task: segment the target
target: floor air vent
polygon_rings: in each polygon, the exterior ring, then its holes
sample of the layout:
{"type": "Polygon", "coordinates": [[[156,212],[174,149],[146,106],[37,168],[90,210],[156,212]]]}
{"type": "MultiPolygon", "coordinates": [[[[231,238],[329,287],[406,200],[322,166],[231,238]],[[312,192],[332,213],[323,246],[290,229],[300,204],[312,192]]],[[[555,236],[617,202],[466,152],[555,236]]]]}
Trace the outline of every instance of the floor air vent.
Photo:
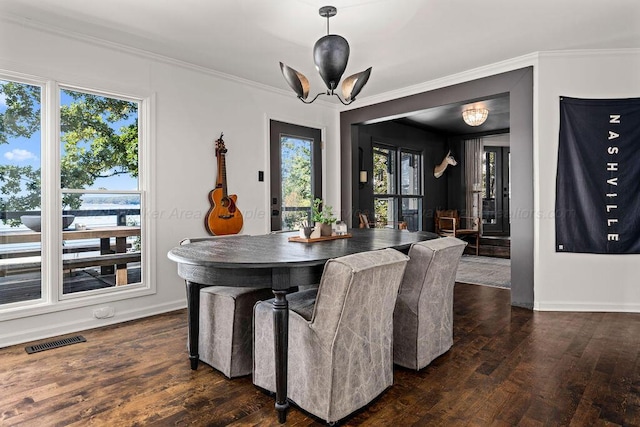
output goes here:
{"type": "Polygon", "coordinates": [[[75,336],[54,341],[47,342],[31,346],[25,347],[26,353],[30,354],[43,351],[61,347],[82,342],[86,342],[86,340],[83,336],[77,335],[79,336],[75,336]]]}

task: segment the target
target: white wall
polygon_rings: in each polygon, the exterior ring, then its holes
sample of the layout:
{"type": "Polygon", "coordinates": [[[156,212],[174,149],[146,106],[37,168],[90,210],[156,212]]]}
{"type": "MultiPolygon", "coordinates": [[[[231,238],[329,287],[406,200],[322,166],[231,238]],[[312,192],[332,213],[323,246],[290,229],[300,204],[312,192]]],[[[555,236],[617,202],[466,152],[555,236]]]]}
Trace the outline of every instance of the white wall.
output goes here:
{"type": "Polygon", "coordinates": [[[621,51],[579,52],[564,52],[541,54],[537,71],[537,103],[535,112],[537,125],[534,146],[535,191],[537,211],[541,217],[535,221],[535,308],[541,310],[612,311],[640,311],[640,282],[638,275],[639,255],[604,255],[555,253],[555,223],[553,217],[555,202],[555,192],[559,123],[559,96],[582,98],[617,98],[640,97],[640,50],[621,51]]]}
{"type": "MultiPolygon", "coordinates": [[[[269,209],[268,122],[270,118],[322,129],[325,146],[323,153],[325,198],[340,211],[339,182],[339,149],[338,110],[332,106],[320,103],[304,106],[291,94],[263,88],[158,58],[154,58],[112,46],[69,37],[5,21],[0,16],[0,69],[54,79],[65,83],[109,91],[155,96],[155,126],[153,130],[155,157],[154,173],[156,181],[152,183],[153,210],[148,217],[157,233],[149,238],[156,252],[156,261],[151,267],[157,291],[154,295],[108,303],[116,308],[116,317],[104,320],[93,319],[92,310],[104,304],[0,321],[0,347],[16,343],[99,326],[184,307],[186,303],[184,284],[176,274],[176,265],[167,259],[166,254],[181,238],[205,235],[203,219],[209,207],[208,192],[215,186],[216,166],[213,141],[223,132],[228,151],[227,161],[229,193],[238,194],[238,206],[244,216],[244,234],[261,234],[269,231],[269,209]],[[258,170],[265,170],[265,182],[258,182],[258,170]]],[[[274,63],[274,73],[280,72],[274,63]]]]}

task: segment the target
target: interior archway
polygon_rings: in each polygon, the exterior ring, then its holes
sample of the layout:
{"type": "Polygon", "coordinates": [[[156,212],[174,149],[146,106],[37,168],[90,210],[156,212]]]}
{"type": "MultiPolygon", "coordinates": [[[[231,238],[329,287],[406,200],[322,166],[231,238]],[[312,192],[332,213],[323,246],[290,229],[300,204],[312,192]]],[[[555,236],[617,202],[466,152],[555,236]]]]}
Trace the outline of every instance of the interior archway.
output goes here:
{"type": "Polygon", "coordinates": [[[510,208],[511,226],[511,305],[533,308],[534,297],[533,286],[533,218],[534,214],[533,193],[533,66],[496,75],[343,112],[340,119],[341,147],[341,194],[342,218],[349,218],[353,224],[354,214],[353,207],[359,205],[357,186],[358,182],[358,124],[402,116],[408,113],[449,104],[490,97],[498,94],[509,93],[509,101],[512,170],[511,175],[512,195],[510,208]]]}

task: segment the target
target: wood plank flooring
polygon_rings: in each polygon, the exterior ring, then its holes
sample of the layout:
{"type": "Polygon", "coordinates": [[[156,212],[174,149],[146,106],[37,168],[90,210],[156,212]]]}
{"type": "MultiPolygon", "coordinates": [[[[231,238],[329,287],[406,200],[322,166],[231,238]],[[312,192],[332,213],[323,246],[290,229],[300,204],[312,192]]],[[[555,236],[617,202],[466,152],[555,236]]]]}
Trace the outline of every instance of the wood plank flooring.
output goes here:
{"type": "MultiPolygon", "coordinates": [[[[606,313],[568,313],[534,312],[509,306],[509,290],[458,284],[455,289],[455,341],[452,349],[419,373],[396,367],[393,386],[366,408],[346,419],[344,425],[419,426],[582,426],[601,425],[640,426],[640,314],[606,313]]],[[[228,380],[203,363],[197,371],[190,371],[186,348],[186,310],[80,333],[89,341],[27,356],[23,345],[0,349],[0,426],[164,426],[173,425],[214,426],[277,425],[272,398],[253,387],[250,377],[228,380]]],[[[296,426],[322,425],[317,420],[294,407],[290,410],[287,425],[296,426]]]]}

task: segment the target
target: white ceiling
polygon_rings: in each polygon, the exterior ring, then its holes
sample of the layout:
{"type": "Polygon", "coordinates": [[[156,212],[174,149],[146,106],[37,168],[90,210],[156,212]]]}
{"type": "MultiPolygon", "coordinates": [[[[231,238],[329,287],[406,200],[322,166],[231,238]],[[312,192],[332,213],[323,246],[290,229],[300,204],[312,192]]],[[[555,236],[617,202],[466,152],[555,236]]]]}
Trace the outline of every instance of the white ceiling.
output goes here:
{"type": "Polygon", "coordinates": [[[577,49],[624,48],[640,47],[640,0],[298,0],[0,0],[0,15],[130,46],[285,90],[290,90],[280,73],[278,61],[284,62],[310,78],[312,95],[325,89],[313,66],[312,47],[316,40],[326,34],[326,20],[317,14],[320,7],[329,4],[338,7],[338,15],[330,20],[331,32],[344,36],[351,44],[351,56],[345,76],[373,67],[371,77],[360,98],[398,89],[538,51],[577,49]]]}

